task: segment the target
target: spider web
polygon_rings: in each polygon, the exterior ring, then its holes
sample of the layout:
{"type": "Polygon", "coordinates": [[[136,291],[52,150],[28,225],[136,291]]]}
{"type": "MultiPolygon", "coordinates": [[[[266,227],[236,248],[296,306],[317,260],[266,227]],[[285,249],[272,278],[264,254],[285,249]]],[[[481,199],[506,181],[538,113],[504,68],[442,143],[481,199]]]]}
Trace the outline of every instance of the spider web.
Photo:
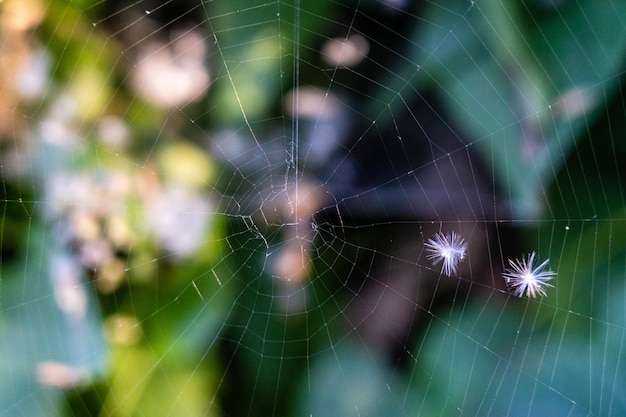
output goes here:
{"type": "Polygon", "coordinates": [[[0,10],[1,50],[0,178],[2,183],[0,234],[1,416],[164,415],[206,416],[623,415],[626,411],[626,366],[622,355],[625,329],[626,217],[622,167],[626,114],[623,80],[626,45],[626,11],[622,2],[560,1],[253,1],[14,1],[5,0],[0,10]],[[515,297],[502,275],[510,260],[529,259],[532,252],[557,275],[543,297],[515,297]],[[437,234],[460,237],[467,246],[454,268],[443,268],[425,244],[437,234]]]}

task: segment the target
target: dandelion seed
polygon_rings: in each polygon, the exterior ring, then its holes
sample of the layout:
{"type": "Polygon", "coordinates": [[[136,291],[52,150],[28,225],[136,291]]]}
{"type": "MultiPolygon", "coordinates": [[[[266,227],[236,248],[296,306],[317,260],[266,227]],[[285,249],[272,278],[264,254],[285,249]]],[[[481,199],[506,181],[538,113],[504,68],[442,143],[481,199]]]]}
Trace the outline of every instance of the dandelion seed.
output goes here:
{"type": "Polygon", "coordinates": [[[557,273],[545,269],[550,259],[547,259],[536,267],[534,267],[534,261],[536,255],[534,251],[525,258],[523,257],[514,261],[509,260],[510,268],[505,269],[502,275],[505,279],[508,286],[514,296],[521,297],[525,295],[534,298],[538,296],[546,296],[545,287],[554,287],[547,282],[555,277],[557,273]]]}
{"type": "Polygon", "coordinates": [[[454,232],[449,233],[451,234],[445,235],[442,233],[437,233],[434,238],[430,239],[425,243],[426,249],[429,252],[426,258],[433,261],[433,265],[435,265],[442,261],[442,273],[448,276],[456,274],[457,266],[460,261],[464,259],[467,245],[461,237],[454,232]]]}

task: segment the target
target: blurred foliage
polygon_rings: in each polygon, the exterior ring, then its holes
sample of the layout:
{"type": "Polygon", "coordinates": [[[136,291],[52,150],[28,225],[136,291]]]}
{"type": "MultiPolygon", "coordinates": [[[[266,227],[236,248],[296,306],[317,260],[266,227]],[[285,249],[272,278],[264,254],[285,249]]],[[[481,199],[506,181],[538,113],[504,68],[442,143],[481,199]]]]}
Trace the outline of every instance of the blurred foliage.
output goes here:
{"type": "Polygon", "coordinates": [[[377,105],[392,100],[397,109],[420,89],[406,88],[407,84],[419,87],[434,85],[442,97],[451,118],[474,138],[473,143],[492,167],[495,178],[508,195],[514,218],[535,219],[547,204],[544,193],[574,145],[597,114],[606,99],[614,94],[625,57],[626,35],[621,17],[626,11],[624,2],[610,1],[603,7],[592,7],[593,1],[566,2],[558,7],[548,7],[540,2],[523,2],[511,0],[488,2],[460,2],[451,0],[436,2],[424,12],[425,24],[415,26],[415,46],[409,49],[407,59],[418,67],[407,65],[383,85],[387,91],[377,105]],[[403,101],[392,98],[398,88],[403,94],[403,101]]]}
{"type": "MultiPolygon", "coordinates": [[[[6,0],[0,3],[1,46],[0,165],[2,216],[0,223],[0,415],[189,416],[264,415],[626,415],[626,369],[620,356],[625,336],[625,272],[624,173],[619,170],[626,124],[621,81],[626,47],[625,2],[611,1],[597,8],[592,1],[442,1],[421,3],[393,18],[385,2],[187,1],[172,5],[148,1],[115,11],[102,2],[58,0],[6,0]],[[271,142],[273,131],[292,132],[284,97],[300,83],[315,86],[354,104],[351,123],[393,125],[415,97],[432,90],[440,99],[452,124],[460,126],[493,174],[494,185],[502,189],[513,220],[528,220],[524,237],[558,272],[558,282],[546,300],[514,300],[497,290],[467,300],[461,297],[448,309],[429,312],[427,329],[406,346],[404,361],[393,361],[360,340],[343,312],[358,295],[339,278],[351,271],[354,248],[330,249],[338,230],[315,230],[320,244],[311,269],[312,278],[295,284],[271,278],[270,253],[282,246],[282,232],[269,221],[265,226],[240,206],[232,216],[224,189],[251,194],[268,173],[254,164],[255,154],[234,169],[209,151],[219,133],[236,131],[248,141],[271,142]],[[329,65],[318,53],[327,41],[350,32],[354,5],[362,15],[403,27],[402,37],[378,41],[378,23],[366,34],[372,50],[354,69],[329,65]],[[172,27],[179,17],[192,27],[182,34],[172,27]],[[175,16],[168,15],[168,7],[182,7],[175,16]]],[[[277,159],[287,160],[292,138],[281,137],[277,159]]]]}

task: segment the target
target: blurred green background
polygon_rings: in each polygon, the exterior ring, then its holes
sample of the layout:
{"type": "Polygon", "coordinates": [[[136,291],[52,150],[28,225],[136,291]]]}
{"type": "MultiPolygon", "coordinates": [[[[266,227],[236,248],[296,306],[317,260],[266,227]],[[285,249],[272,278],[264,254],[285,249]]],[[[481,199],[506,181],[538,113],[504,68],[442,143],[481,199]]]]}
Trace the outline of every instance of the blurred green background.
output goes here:
{"type": "Polygon", "coordinates": [[[626,325],[626,201],[623,190],[626,125],[623,78],[626,47],[626,2],[522,0],[405,2],[401,1],[171,1],[3,0],[0,7],[0,416],[255,416],[626,415],[626,362],[622,356],[626,325]],[[545,300],[510,297],[499,274],[508,256],[536,251],[558,275],[545,300]],[[470,247],[469,266],[447,279],[421,255],[423,239],[445,227],[460,228],[470,247]],[[424,207],[411,197],[415,185],[424,207]]]}

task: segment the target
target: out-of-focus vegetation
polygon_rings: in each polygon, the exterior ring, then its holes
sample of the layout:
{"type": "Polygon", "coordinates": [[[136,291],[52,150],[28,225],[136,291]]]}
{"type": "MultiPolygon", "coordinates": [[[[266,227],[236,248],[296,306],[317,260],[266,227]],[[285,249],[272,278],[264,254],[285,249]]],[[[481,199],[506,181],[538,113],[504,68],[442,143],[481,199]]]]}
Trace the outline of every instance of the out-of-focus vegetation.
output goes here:
{"type": "MultiPolygon", "coordinates": [[[[626,245],[623,156],[626,124],[622,82],[626,48],[626,3],[611,0],[601,7],[591,1],[461,1],[261,2],[255,1],[99,2],[60,0],[5,0],[0,3],[0,200],[0,416],[57,416],[530,415],[621,415],[626,413],[626,371],[623,358],[626,245]],[[478,283],[466,268],[451,286],[453,295],[440,305],[396,289],[376,272],[439,283],[437,275],[416,273],[417,265],[430,265],[412,243],[397,248],[388,238],[399,225],[403,238],[422,239],[421,225],[413,235],[403,224],[464,221],[472,228],[500,222],[523,226],[524,248],[538,251],[559,275],[545,302],[512,300],[497,283],[502,254],[482,261],[478,283]],[[381,307],[390,287],[411,310],[403,319],[368,307],[370,297],[381,307]],[[454,182],[436,182],[428,192],[427,168],[452,167],[454,182]],[[490,199],[473,206],[472,196],[485,188],[490,199]],[[354,277],[355,270],[381,287],[372,289],[354,277]],[[366,331],[359,327],[373,316],[383,324],[366,331]],[[471,171],[462,171],[459,155],[471,155],[471,171]],[[396,270],[389,259],[399,259],[416,268],[396,270]],[[410,195],[419,183],[422,206],[410,195]],[[403,348],[390,353],[387,338],[403,348]],[[443,184],[448,197],[436,200],[443,184]]],[[[499,233],[496,250],[519,244],[499,233]]]]}

